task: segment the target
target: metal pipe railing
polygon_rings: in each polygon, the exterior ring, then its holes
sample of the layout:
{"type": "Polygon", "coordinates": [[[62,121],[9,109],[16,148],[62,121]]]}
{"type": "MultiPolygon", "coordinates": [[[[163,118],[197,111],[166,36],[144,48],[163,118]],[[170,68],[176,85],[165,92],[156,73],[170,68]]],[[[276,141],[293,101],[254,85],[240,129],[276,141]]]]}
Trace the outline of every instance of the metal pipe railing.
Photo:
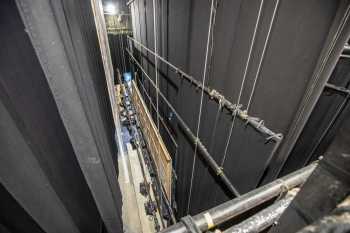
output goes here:
{"type": "MultiPolygon", "coordinates": [[[[209,153],[206,148],[202,143],[199,138],[196,137],[192,132],[185,122],[177,112],[170,102],[167,99],[161,91],[159,91],[159,96],[161,97],[171,110],[176,116],[179,124],[188,138],[194,145],[197,144],[198,150],[207,164],[215,173],[222,181],[226,188],[233,194],[237,197],[240,196],[239,192],[237,190],[233,185],[225,174],[223,170],[216,162],[209,153]]],[[[138,61],[134,57],[128,49],[126,49],[127,52],[134,62],[140,69],[148,79],[154,88],[156,88],[156,86],[153,81],[144,70],[138,61]]]]}
{"type": "Polygon", "coordinates": [[[156,57],[167,65],[171,68],[183,78],[188,81],[197,88],[203,89],[206,94],[212,99],[225,108],[233,114],[237,114],[239,118],[245,121],[259,132],[268,136],[268,138],[277,142],[282,140],[283,136],[282,134],[274,132],[266,127],[263,123],[263,121],[258,118],[254,117],[248,115],[247,112],[240,109],[240,106],[232,103],[224,97],[221,93],[216,90],[204,85],[193,77],[174,65],[148,48],[144,45],[128,35],[128,39],[134,42],[147,51],[156,57]]]}
{"type": "MultiPolygon", "coordinates": [[[[293,188],[304,183],[313,171],[317,165],[317,163],[313,163],[282,178],[276,180],[259,188],[253,190],[241,196],[206,211],[200,213],[192,217],[194,224],[202,231],[206,231],[239,215],[281,194],[284,190],[293,188]]],[[[185,225],[181,222],[162,230],[161,233],[185,233],[189,232],[185,225]]]]}
{"type": "Polygon", "coordinates": [[[222,233],[242,233],[243,230],[246,233],[252,233],[261,232],[276,223],[282,214],[286,209],[294,198],[296,194],[296,190],[291,190],[293,191],[288,192],[285,197],[277,201],[270,206],[254,215],[250,217],[242,222],[227,229],[222,233]]]}

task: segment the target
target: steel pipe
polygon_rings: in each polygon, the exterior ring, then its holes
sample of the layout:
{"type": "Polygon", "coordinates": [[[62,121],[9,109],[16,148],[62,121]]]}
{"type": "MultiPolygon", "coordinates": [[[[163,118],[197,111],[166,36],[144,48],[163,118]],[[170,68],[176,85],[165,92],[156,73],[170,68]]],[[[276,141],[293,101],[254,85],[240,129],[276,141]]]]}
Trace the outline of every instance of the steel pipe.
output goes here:
{"type": "Polygon", "coordinates": [[[277,201],[270,206],[242,222],[222,232],[224,233],[253,233],[260,232],[266,229],[276,223],[282,214],[289,205],[297,193],[293,191],[288,192],[285,198],[277,201]]]}
{"type": "Polygon", "coordinates": [[[333,84],[329,83],[327,83],[326,82],[325,87],[333,90],[337,92],[345,95],[349,95],[350,94],[350,90],[344,87],[337,86],[333,84]]]}
{"type": "Polygon", "coordinates": [[[350,53],[350,45],[346,44],[344,47],[343,52],[343,54],[349,55],[350,53]]]}
{"type": "MultiPolygon", "coordinates": [[[[206,148],[202,143],[199,138],[196,137],[185,122],[177,112],[161,91],[159,91],[159,96],[161,96],[164,101],[176,116],[178,120],[179,124],[183,130],[183,131],[190,140],[193,145],[197,144],[198,150],[207,164],[215,173],[222,181],[228,190],[237,197],[241,195],[239,193],[237,190],[233,185],[225,174],[223,170],[216,162],[209,153],[206,148]]],[[[153,81],[144,70],[138,61],[133,56],[129,50],[126,50],[130,57],[134,62],[140,69],[148,79],[154,88],[156,88],[156,86],[153,81]]]]}
{"type": "MultiPolygon", "coordinates": [[[[279,195],[284,190],[293,188],[304,183],[316,167],[317,163],[313,163],[308,166],[294,172],[286,176],[247,193],[237,198],[233,199],[213,208],[198,214],[193,217],[193,220],[197,227],[202,231],[206,231],[239,215],[279,195]]],[[[189,232],[183,223],[180,222],[161,231],[161,233],[184,233],[189,232]]]]}

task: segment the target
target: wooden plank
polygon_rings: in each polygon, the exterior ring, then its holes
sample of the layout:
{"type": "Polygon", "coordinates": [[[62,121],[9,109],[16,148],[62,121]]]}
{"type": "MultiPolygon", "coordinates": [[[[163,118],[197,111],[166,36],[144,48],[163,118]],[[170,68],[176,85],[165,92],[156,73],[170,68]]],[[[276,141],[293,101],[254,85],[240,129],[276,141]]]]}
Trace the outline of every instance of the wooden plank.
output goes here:
{"type": "Polygon", "coordinates": [[[156,166],[158,174],[166,193],[168,200],[171,200],[172,182],[172,160],[163,140],[158,131],[154,122],[136,85],[135,82],[132,82],[132,100],[134,104],[135,108],[141,127],[142,131],[145,136],[146,143],[156,166]]]}

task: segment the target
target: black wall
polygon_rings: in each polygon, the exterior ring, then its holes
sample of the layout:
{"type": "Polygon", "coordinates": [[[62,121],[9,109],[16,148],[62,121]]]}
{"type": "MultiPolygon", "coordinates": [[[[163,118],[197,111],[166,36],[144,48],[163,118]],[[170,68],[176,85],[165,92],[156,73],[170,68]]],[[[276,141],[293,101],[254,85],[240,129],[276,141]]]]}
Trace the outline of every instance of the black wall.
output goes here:
{"type": "MultiPolygon", "coordinates": [[[[126,56],[126,52],[122,53],[122,48],[126,49],[127,47],[127,35],[125,34],[108,34],[109,45],[111,53],[111,55],[113,66],[115,73],[119,69],[120,73],[122,74],[126,72],[131,72],[130,68],[130,64],[129,61],[126,56]]],[[[117,83],[118,82],[117,78],[115,78],[115,82],[117,83]]]]}
{"type": "MultiPolygon", "coordinates": [[[[72,139],[78,135],[77,128],[68,135],[67,122],[63,122],[62,111],[57,104],[71,96],[65,95],[57,99],[59,89],[49,85],[48,80],[67,81],[64,69],[70,68],[81,71],[83,81],[76,79],[76,84],[80,89],[73,85],[66,87],[81,94],[84,90],[88,97],[81,95],[83,99],[84,112],[90,121],[86,128],[91,127],[95,130],[94,139],[104,149],[99,151],[100,156],[115,158],[108,166],[113,171],[113,179],[117,180],[116,160],[117,150],[114,140],[114,125],[110,107],[104,73],[91,6],[84,1],[73,1],[51,2],[49,6],[56,6],[56,13],[64,7],[65,17],[57,18],[51,13],[49,17],[70,30],[50,40],[53,27],[48,20],[40,17],[39,22],[47,23],[47,28],[39,28],[47,34],[47,40],[39,41],[40,33],[34,33],[38,24],[31,16],[32,5],[36,13],[35,18],[44,12],[48,14],[52,9],[46,8],[48,1],[17,3],[13,0],[6,0],[0,2],[0,41],[3,46],[0,50],[0,205],[0,224],[10,232],[67,232],[89,232],[93,233],[101,232],[104,224],[100,214],[101,208],[97,208],[98,196],[93,196],[91,183],[87,184],[86,178],[81,169],[82,164],[77,158],[76,147],[85,148],[87,157],[89,154],[88,135],[84,135],[85,140],[77,146],[72,139]],[[56,51],[55,56],[50,57],[43,55],[63,41],[67,47],[56,51]],[[63,53],[70,53],[70,60],[65,63],[53,63],[63,53]],[[48,64],[53,69],[57,68],[60,72],[53,73],[47,69],[48,64]],[[50,47],[45,50],[44,43],[50,43],[50,47]],[[74,45],[71,50],[67,50],[70,43],[74,45]],[[41,7],[34,7],[38,3],[41,7]]],[[[119,198],[117,203],[106,203],[117,212],[121,210],[121,200],[118,186],[114,185],[115,195],[119,198]]],[[[81,107],[75,101],[76,105],[63,115],[73,121],[72,115],[77,116],[81,113],[81,107]]],[[[118,223],[115,231],[122,232],[121,215],[113,221],[118,223]]],[[[101,186],[100,192],[109,192],[101,186]]],[[[95,166],[87,162],[85,166],[95,166]]]]}

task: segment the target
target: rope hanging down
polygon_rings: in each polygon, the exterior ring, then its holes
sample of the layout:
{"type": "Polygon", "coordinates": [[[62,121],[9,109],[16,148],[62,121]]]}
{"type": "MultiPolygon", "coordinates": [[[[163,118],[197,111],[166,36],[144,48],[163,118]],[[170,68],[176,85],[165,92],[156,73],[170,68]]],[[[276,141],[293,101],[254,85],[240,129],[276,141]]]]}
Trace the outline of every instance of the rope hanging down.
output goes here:
{"type": "MultiPolygon", "coordinates": [[[[197,142],[198,140],[201,121],[202,110],[204,91],[202,88],[201,93],[201,94],[199,110],[197,126],[196,135],[196,141],[195,145],[194,154],[192,165],[191,175],[190,186],[188,201],[187,210],[187,214],[189,213],[189,209],[190,207],[192,190],[194,173],[195,172],[195,168],[197,153],[198,144],[197,142]]],[[[206,77],[207,75],[208,55],[209,51],[210,41],[212,30],[213,19],[214,7],[214,1],[216,0],[211,0],[211,4],[209,22],[208,34],[207,38],[206,49],[204,65],[202,81],[202,86],[205,86],[206,77]]]]}
{"type": "Polygon", "coordinates": [[[120,34],[116,35],[118,36],[119,46],[121,49],[121,60],[123,72],[124,74],[126,71],[126,66],[124,52],[124,48],[122,40],[122,35],[120,34]]]}
{"type": "MultiPolygon", "coordinates": [[[[157,126],[159,132],[159,97],[158,93],[159,91],[158,72],[158,59],[156,55],[154,55],[155,63],[155,70],[156,88],[156,102],[157,126]]],[[[157,14],[156,7],[156,0],[153,0],[153,15],[154,31],[153,29],[154,35],[154,44],[155,54],[158,54],[157,43],[157,22],[156,17],[157,19],[156,12],[157,14]]]]}
{"type": "Polygon", "coordinates": [[[248,69],[250,62],[252,50],[255,43],[256,36],[257,30],[260,20],[262,9],[262,5],[263,7],[264,0],[261,0],[255,25],[253,33],[250,44],[247,60],[246,62],[242,80],[239,93],[235,111],[233,113],[233,119],[230,128],[228,137],[226,143],[223,157],[221,162],[221,166],[223,167],[225,162],[228,149],[228,148],[230,144],[232,134],[235,121],[237,114],[237,112],[240,108],[240,102],[245,82],[248,69]]]}
{"type": "Polygon", "coordinates": [[[249,110],[253,96],[254,96],[255,89],[258,78],[260,74],[262,63],[264,59],[267,46],[268,43],[270,38],[270,33],[271,33],[275,18],[277,10],[279,4],[279,0],[276,0],[276,1],[273,13],[272,18],[270,22],[268,32],[266,36],[262,53],[259,63],[258,68],[256,74],[254,78],[254,81],[250,96],[248,102],[246,110],[247,114],[249,111],[249,110]]]}

